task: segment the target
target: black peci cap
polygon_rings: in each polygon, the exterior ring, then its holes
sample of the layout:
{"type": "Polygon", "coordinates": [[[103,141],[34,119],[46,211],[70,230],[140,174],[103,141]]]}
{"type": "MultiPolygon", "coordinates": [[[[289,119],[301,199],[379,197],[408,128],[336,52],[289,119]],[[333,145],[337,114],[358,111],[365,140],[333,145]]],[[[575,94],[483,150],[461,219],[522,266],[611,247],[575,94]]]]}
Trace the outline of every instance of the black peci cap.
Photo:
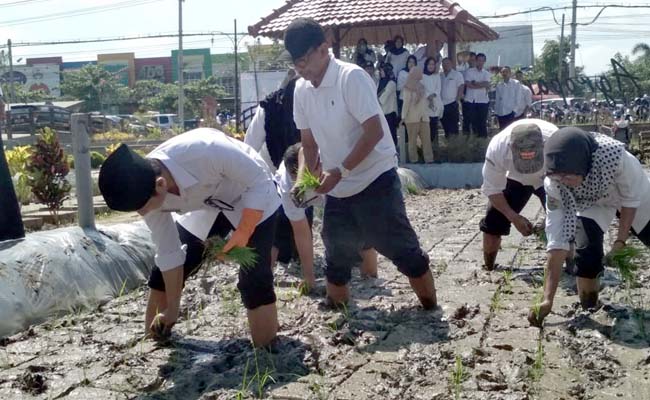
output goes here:
{"type": "Polygon", "coordinates": [[[304,56],[309,50],[318,46],[326,41],[324,29],[316,21],[310,18],[297,18],[291,22],[285,33],[284,40],[285,49],[290,53],[292,60],[296,60],[304,56]]]}
{"type": "Polygon", "coordinates": [[[133,151],[127,145],[122,144],[103,163],[100,170],[98,184],[106,203],[110,209],[120,211],[136,211],[143,207],[154,194],[156,175],[150,162],[133,151]]]}

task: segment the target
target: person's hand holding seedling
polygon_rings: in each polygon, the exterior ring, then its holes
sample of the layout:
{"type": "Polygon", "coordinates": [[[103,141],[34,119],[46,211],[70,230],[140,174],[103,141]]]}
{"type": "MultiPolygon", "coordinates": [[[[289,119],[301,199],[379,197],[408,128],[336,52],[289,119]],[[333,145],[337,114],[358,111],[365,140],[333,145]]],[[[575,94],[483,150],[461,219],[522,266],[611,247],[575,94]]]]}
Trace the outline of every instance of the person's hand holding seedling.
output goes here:
{"type": "Polygon", "coordinates": [[[315,175],[311,173],[308,169],[303,169],[299,175],[298,180],[291,191],[291,198],[297,208],[305,208],[309,202],[319,196],[316,194],[318,189],[321,185],[321,180],[315,175]]]}
{"type": "Polygon", "coordinates": [[[150,327],[150,331],[152,336],[154,340],[160,341],[164,341],[168,339],[171,335],[172,328],[177,323],[178,313],[173,314],[166,311],[157,314],[154,318],[150,327]]]}
{"type": "Polygon", "coordinates": [[[517,216],[513,218],[512,223],[519,232],[524,236],[530,236],[533,232],[533,224],[526,218],[520,215],[517,215],[517,216]]]}

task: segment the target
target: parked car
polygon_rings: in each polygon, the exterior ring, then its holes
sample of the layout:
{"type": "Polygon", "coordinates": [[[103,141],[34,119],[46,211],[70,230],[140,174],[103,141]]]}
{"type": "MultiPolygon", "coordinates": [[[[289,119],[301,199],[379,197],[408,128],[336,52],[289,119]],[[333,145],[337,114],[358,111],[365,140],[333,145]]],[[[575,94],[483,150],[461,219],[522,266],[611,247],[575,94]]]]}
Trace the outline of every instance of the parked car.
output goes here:
{"type": "Polygon", "coordinates": [[[163,130],[170,130],[173,128],[181,125],[179,118],[176,114],[157,114],[150,117],[150,122],[155,126],[163,130]]]}
{"type": "MultiPolygon", "coordinates": [[[[536,101],[532,103],[531,108],[534,112],[539,113],[541,108],[557,108],[564,108],[565,104],[564,99],[560,97],[561,98],[557,98],[547,99],[536,101]]],[[[572,107],[577,103],[583,103],[585,98],[579,97],[567,97],[566,102],[572,107]]]]}
{"type": "Polygon", "coordinates": [[[121,118],[113,115],[91,114],[91,125],[92,133],[105,132],[115,129],[119,130],[121,127],[121,118]]]}
{"type": "Polygon", "coordinates": [[[10,121],[12,132],[30,132],[47,127],[59,131],[70,131],[70,111],[63,108],[51,105],[35,106],[37,105],[12,105],[10,108],[10,121]]]}

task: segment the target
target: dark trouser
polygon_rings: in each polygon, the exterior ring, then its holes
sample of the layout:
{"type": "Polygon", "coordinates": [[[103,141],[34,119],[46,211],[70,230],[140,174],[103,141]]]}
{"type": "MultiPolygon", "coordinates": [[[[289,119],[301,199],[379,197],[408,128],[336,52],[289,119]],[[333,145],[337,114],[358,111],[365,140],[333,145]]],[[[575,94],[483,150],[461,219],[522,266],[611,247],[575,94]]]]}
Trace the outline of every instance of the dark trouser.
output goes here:
{"type": "Polygon", "coordinates": [[[434,153],[434,159],[437,159],[439,156],[438,151],[439,147],[438,132],[438,118],[436,117],[430,117],[429,119],[430,135],[432,147],[432,149],[434,153]]]}
{"type": "Polygon", "coordinates": [[[397,146],[398,142],[397,133],[397,126],[399,122],[399,120],[396,112],[394,112],[389,114],[385,114],[385,117],[387,121],[390,130],[391,136],[393,140],[395,145],[397,146]]]}
{"type": "MultiPolygon", "coordinates": [[[[294,260],[299,260],[299,256],[295,244],[293,229],[290,221],[281,206],[278,212],[277,225],[275,234],[274,245],[278,250],[278,261],[282,263],[288,263],[294,260]]],[[[311,229],[313,222],[313,207],[308,207],[305,211],[306,218],[311,229]]]]}
{"type": "Polygon", "coordinates": [[[360,251],[366,247],[371,247],[392,261],[401,273],[411,278],[420,277],[429,270],[429,256],[420,247],[418,239],[407,217],[399,178],[395,169],[391,169],[380,176],[360,193],[346,198],[338,198],[327,196],[323,221],[322,236],[325,246],[326,270],[327,281],[332,284],[341,286],[347,284],[351,278],[351,268],[361,263],[360,251]]]}
{"type": "Polygon", "coordinates": [[[470,130],[472,115],[472,104],[465,101],[463,101],[462,104],[462,124],[463,128],[462,129],[464,134],[470,134],[470,130]]]}
{"type": "Polygon", "coordinates": [[[449,104],[444,106],[444,112],[441,121],[445,134],[445,137],[449,137],[451,135],[459,133],[459,109],[458,102],[453,102],[449,104]]]}
{"type": "MultiPolygon", "coordinates": [[[[244,271],[240,268],[239,274],[238,287],[244,306],[248,309],[254,309],[264,305],[272,304],[277,300],[274,292],[273,275],[271,267],[271,250],[274,238],[277,217],[276,213],[257,226],[249,242],[248,246],[254,249],[258,257],[255,266],[244,271]]],[[[181,243],[187,245],[185,262],[183,266],[184,270],[184,281],[198,271],[202,264],[205,247],[205,243],[181,226],[177,224],[181,243]]],[[[220,212],[207,237],[217,236],[225,238],[234,228],[224,214],[220,212]]],[[[158,267],[154,267],[149,278],[148,286],[153,290],[165,291],[165,285],[161,271],[158,267]]]]}
{"type": "MultiPolygon", "coordinates": [[[[505,190],[503,192],[505,198],[508,204],[516,213],[520,213],[526,205],[533,194],[538,197],[542,205],[545,206],[545,193],[543,185],[537,189],[531,186],[526,186],[514,180],[508,179],[505,190]]],[[[480,222],[479,227],[482,232],[496,236],[505,236],[509,235],[511,227],[511,223],[503,214],[489,203],[486,215],[480,222]]]]}
{"type": "Polygon", "coordinates": [[[470,128],[471,132],[479,137],[487,137],[488,133],[487,126],[487,120],[489,109],[489,104],[485,103],[469,103],[468,106],[471,118],[470,119],[470,128]]]}
{"type": "Polygon", "coordinates": [[[515,121],[515,116],[514,112],[510,113],[510,114],[502,116],[497,116],[500,130],[503,130],[513,122],[515,121]]]}
{"type": "MultiPolygon", "coordinates": [[[[600,227],[594,220],[584,217],[578,217],[576,226],[575,243],[576,256],[575,261],[577,269],[576,276],[589,279],[597,279],[604,269],[603,261],[604,253],[603,245],[604,243],[604,233],[600,227]]],[[[650,247],[650,224],[649,222],[639,234],[632,227],[632,233],[645,245],[650,247]]]]}

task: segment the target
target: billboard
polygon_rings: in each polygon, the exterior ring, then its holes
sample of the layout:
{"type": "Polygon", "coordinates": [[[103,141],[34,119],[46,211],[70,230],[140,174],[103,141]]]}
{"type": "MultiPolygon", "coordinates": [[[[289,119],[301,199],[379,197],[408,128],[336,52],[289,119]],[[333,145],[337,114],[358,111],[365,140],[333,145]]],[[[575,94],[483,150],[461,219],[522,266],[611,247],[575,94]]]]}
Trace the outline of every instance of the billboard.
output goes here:
{"type": "Polygon", "coordinates": [[[139,58],[135,59],[136,80],[155,80],[166,83],[170,83],[172,74],[171,70],[172,66],[171,57],[156,57],[154,58],[139,58]]]}
{"type": "Polygon", "coordinates": [[[134,53],[120,53],[116,54],[100,54],[97,58],[98,65],[100,65],[114,76],[118,82],[126,86],[132,87],[135,82],[135,60],[134,53]]]}
{"type": "MultiPolygon", "coordinates": [[[[212,61],[210,51],[210,49],[189,49],[183,51],[183,76],[186,81],[198,80],[207,78],[212,75],[212,61]]],[[[178,81],[178,50],[172,50],[172,79],[174,82],[178,81]]]]}
{"type": "MultiPolygon", "coordinates": [[[[60,85],[61,73],[59,64],[39,64],[34,66],[20,65],[14,66],[13,77],[14,83],[22,85],[26,90],[33,91],[41,91],[52,96],[57,97],[61,96],[60,89],[60,85]]],[[[9,72],[3,73],[0,80],[7,82],[11,82],[11,76],[9,72]]]]}

